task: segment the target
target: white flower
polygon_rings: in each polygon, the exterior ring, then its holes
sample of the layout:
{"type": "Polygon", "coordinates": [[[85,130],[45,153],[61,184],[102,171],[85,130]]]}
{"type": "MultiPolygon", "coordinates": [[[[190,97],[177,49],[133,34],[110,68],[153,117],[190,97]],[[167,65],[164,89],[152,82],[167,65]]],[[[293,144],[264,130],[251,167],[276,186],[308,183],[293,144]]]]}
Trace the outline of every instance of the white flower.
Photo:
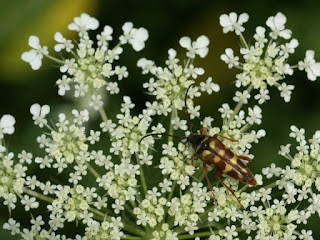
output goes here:
{"type": "Polygon", "coordinates": [[[116,66],[114,72],[117,76],[118,74],[118,80],[122,80],[123,78],[127,78],[129,73],[128,72],[126,67],[125,66],[119,67],[121,66],[116,66]]]}
{"type": "Polygon", "coordinates": [[[98,46],[105,45],[107,45],[107,42],[112,40],[112,36],[113,30],[110,26],[106,25],[104,28],[103,32],[100,33],[102,34],[98,34],[97,37],[98,43],[97,41],[98,46]]]}
{"type": "Polygon", "coordinates": [[[289,102],[291,98],[292,91],[294,88],[294,86],[292,85],[287,85],[286,83],[282,83],[282,84],[278,86],[278,88],[281,93],[280,92],[281,97],[283,97],[285,101],[285,102],[289,102]]]}
{"type": "Polygon", "coordinates": [[[247,22],[249,18],[249,16],[247,13],[243,13],[239,15],[239,19],[235,12],[233,12],[228,15],[226,14],[221,15],[219,19],[220,19],[220,24],[223,28],[223,32],[226,33],[230,31],[236,31],[234,32],[238,35],[246,29],[242,26],[242,24],[247,22]]]}
{"type": "Polygon", "coordinates": [[[255,45],[258,47],[263,48],[265,43],[268,41],[265,37],[265,33],[266,29],[264,27],[258,26],[256,29],[256,34],[255,32],[254,37],[256,41],[255,45]]]}
{"type": "Polygon", "coordinates": [[[253,124],[255,123],[259,125],[260,123],[261,125],[262,117],[261,112],[262,112],[261,108],[258,106],[254,106],[253,109],[249,107],[248,110],[248,115],[249,115],[246,119],[249,124],[253,124]]]}
{"type": "Polygon", "coordinates": [[[70,85],[69,85],[71,81],[71,80],[67,75],[63,75],[62,78],[57,80],[56,83],[57,84],[59,88],[58,93],[60,96],[64,96],[66,92],[70,90],[70,85]]]}
{"type": "Polygon", "coordinates": [[[74,18],[74,22],[68,25],[68,29],[70,30],[79,32],[80,37],[81,36],[84,35],[85,32],[87,32],[87,30],[94,30],[98,28],[99,27],[99,23],[98,20],[92,17],[85,13],[83,13],[79,16],[81,17],[76,17],[74,18]]]}
{"type": "Polygon", "coordinates": [[[21,59],[26,62],[28,62],[33,70],[37,70],[41,67],[43,55],[47,55],[48,53],[47,47],[45,46],[41,47],[40,43],[39,42],[39,38],[36,36],[30,36],[29,38],[28,45],[33,48],[33,49],[27,52],[25,52],[21,55],[21,59]]]}
{"type": "Polygon", "coordinates": [[[121,43],[124,44],[128,42],[130,43],[135,51],[139,51],[143,49],[145,46],[145,42],[148,38],[149,37],[148,32],[145,28],[138,28],[140,29],[133,28],[133,23],[129,22],[127,22],[123,25],[122,30],[123,28],[123,34],[120,38],[121,43]]]}
{"type": "Polygon", "coordinates": [[[15,220],[11,218],[10,217],[7,223],[4,223],[3,228],[7,230],[10,230],[12,235],[14,235],[20,233],[20,223],[15,220]]]}
{"type": "Polygon", "coordinates": [[[172,48],[168,50],[168,60],[166,60],[166,64],[168,65],[169,69],[173,69],[177,67],[178,65],[176,64],[180,61],[176,58],[177,52],[173,49],[172,48]]]}
{"type": "Polygon", "coordinates": [[[121,103],[121,107],[120,111],[124,113],[127,112],[129,113],[131,108],[132,109],[133,109],[135,105],[136,104],[133,104],[130,97],[126,96],[124,96],[123,99],[123,103],[121,103]]]}
{"type": "Polygon", "coordinates": [[[206,92],[205,91],[209,94],[210,94],[214,91],[215,92],[219,92],[220,90],[220,89],[219,85],[212,82],[212,77],[210,77],[205,81],[207,82],[201,82],[200,84],[200,88],[202,92],[206,92]]]}
{"type": "Polygon", "coordinates": [[[0,120],[0,139],[3,139],[5,133],[6,134],[13,134],[15,129],[14,130],[15,118],[13,116],[6,114],[2,116],[0,120]]]}
{"type": "Polygon", "coordinates": [[[50,111],[50,107],[48,105],[44,105],[41,107],[37,102],[30,107],[30,113],[31,113],[33,117],[32,117],[35,122],[35,124],[42,128],[45,123],[46,125],[47,121],[45,117],[50,111]]]}
{"type": "Polygon", "coordinates": [[[101,95],[97,94],[93,94],[91,97],[91,101],[89,102],[89,106],[93,107],[95,110],[99,110],[101,106],[102,107],[103,105],[103,101],[100,99],[102,99],[101,95]]]}
{"type": "Polygon", "coordinates": [[[287,20],[285,16],[280,12],[275,15],[277,16],[272,16],[267,19],[266,24],[272,31],[271,33],[270,31],[270,36],[274,39],[275,39],[279,36],[285,39],[287,39],[291,38],[291,34],[292,34],[291,30],[285,29],[285,24],[287,20]]]}
{"type": "Polygon", "coordinates": [[[290,42],[280,46],[281,48],[280,55],[283,55],[286,59],[289,55],[289,53],[291,54],[295,52],[295,48],[297,48],[299,44],[298,40],[296,39],[291,39],[291,41],[290,42]]]}
{"type": "Polygon", "coordinates": [[[250,99],[250,95],[248,91],[246,90],[242,93],[238,91],[236,91],[235,96],[234,95],[233,100],[236,102],[240,102],[240,101],[244,103],[245,104],[249,103],[248,102],[249,97],[250,99]]]}
{"type": "Polygon", "coordinates": [[[37,202],[35,197],[31,197],[31,198],[27,195],[25,195],[23,199],[21,201],[22,204],[25,205],[25,211],[30,211],[30,209],[34,208],[38,208],[39,206],[39,202],[37,202]]]}
{"type": "Polygon", "coordinates": [[[306,52],[306,56],[304,60],[305,61],[299,61],[299,70],[304,70],[307,72],[307,76],[309,80],[313,81],[317,79],[316,78],[320,76],[320,64],[318,61],[316,64],[314,57],[315,52],[312,50],[307,50],[306,52]]]}
{"type": "Polygon", "coordinates": [[[220,58],[227,64],[228,64],[228,68],[230,69],[234,66],[238,66],[239,64],[239,58],[238,56],[234,56],[233,54],[233,50],[231,48],[227,48],[226,50],[225,48],[225,54],[222,54],[220,58]]]}
{"type": "Polygon", "coordinates": [[[210,42],[209,40],[206,36],[202,35],[203,36],[199,36],[196,41],[193,42],[192,43],[190,38],[185,36],[186,37],[182,37],[179,41],[179,45],[180,43],[181,47],[185,48],[188,50],[187,55],[190,58],[195,58],[195,56],[196,54],[203,58],[208,54],[208,46],[210,42]]]}
{"type": "Polygon", "coordinates": [[[68,40],[65,38],[63,36],[60,32],[56,32],[54,36],[54,39],[59,43],[55,45],[54,48],[56,52],[60,52],[62,49],[66,49],[67,52],[70,52],[72,48],[73,50],[74,45],[73,45],[71,40],[68,40]]]}
{"type": "Polygon", "coordinates": [[[256,97],[254,97],[257,101],[258,99],[258,103],[260,104],[264,104],[263,103],[270,99],[269,92],[269,90],[267,89],[260,88],[259,92],[260,93],[254,96],[256,97]]]}
{"type": "Polygon", "coordinates": [[[221,108],[218,109],[219,112],[221,112],[221,116],[224,120],[224,118],[229,118],[233,112],[233,110],[231,110],[229,105],[226,103],[224,103],[221,108]]]}
{"type": "Polygon", "coordinates": [[[288,135],[291,136],[289,137],[296,138],[297,142],[304,141],[305,139],[305,129],[303,128],[299,129],[294,125],[293,124],[290,128],[292,132],[288,135]]]}

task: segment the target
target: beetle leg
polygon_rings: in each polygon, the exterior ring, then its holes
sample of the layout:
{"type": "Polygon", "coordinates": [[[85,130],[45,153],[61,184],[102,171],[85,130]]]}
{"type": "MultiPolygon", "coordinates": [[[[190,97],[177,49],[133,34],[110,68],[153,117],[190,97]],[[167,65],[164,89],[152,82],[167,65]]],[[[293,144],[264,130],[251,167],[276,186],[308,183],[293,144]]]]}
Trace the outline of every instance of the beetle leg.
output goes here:
{"type": "Polygon", "coordinates": [[[207,135],[207,129],[208,128],[204,127],[200,129],[200,131],[202,134],[203,135],[207,135]]]}
{"type": "Polygon", "coordinates": [[[222,183],[224,187],[225,187],[232,193],[239,203],[242,208],[245,209],[241,202],[240,201],[237,197],[232,189],[223,182],[220,178],[220,172],[218,171],[216,171],[215,175],[217,179],[218,179],[220,183],[222,183]]]}
{"type": "Polygon", "coordinates": [[[242,156],[237,156],[238,158],[244,160],[248,162],[245,164],[246,166],[250,163],[252,159],[246,156],[244,156],[240,155],[242,156]]]}
{"type": "Polygon", "coordinates": [[[195,152],[192,156],[191,163],[192,166],[194,166],[194,159],[197,155],[195,152]]]}
{"type": "Polygon", "coordinates": [[[214,194],[213,189],[208,177],[207,172],[207,168],[205,163],[203,163],[203,168],[202,166],[203,170],[203,171],[205,174],[206,179],[212,194],[214,200],[217,202],[217,200],[214,194]]]}
{"type": "Polygon", "coordinates": [[[219,136],[232,142],[238,142],[238,140],[232,139],[224,136],[220,134],[216,134],[212,137],[217,138],[217,136],[219,136]]]}

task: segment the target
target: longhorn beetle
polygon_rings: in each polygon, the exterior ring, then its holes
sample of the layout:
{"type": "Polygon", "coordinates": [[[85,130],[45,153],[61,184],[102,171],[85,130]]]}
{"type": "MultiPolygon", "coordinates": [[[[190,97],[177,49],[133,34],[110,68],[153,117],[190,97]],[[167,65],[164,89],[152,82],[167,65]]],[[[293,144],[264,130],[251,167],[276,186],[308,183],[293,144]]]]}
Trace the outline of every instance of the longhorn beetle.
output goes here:
{"type": "Polygon", "coordinates": [[[242,208],[244,208],[240,201],[236,196],[233,190],[224,183],[220,178],[220,174],[221,172],[227,175],[232,178],[249,185],[255,186],[257,183],[251,172],[247,166],[251,161],[251,159],[245,156],[239,156],[235,154],[222,143],[218,138],[219,137],[226,139],[232,142],[237,142],[237,140],[234,140],[219,134],[216,134],[212,136],[207,135],[207,128],[202,128],[199,133],[193,131],[193,127],[190,116],[188,112],[187,105],[187,98],[189,89],[194,85],[192,83],[188,88],[185,95],[185,109],[191,129],[191,133],[188,137],[184,137],[176,136],[168,134],[160,133],[152,133],[148,134],[141,138],[140,143],[145,137],[152,136],[169,136],[180,139],[186,139],[189,144],[191,145],[195,152],[192,156],[191,163],[193,166],[194,158],[197,157],[203,161],[202,169],[205,174],[206,179],[214,199],[217,203],[217,200],[214,194],[213,189],[208,177],[207,172],[207,164],[215,168],[215,175],[219,182],[232,193],[239,203],[242,208]],[[241,160],[248,161],[245,165],[241,160]]]}

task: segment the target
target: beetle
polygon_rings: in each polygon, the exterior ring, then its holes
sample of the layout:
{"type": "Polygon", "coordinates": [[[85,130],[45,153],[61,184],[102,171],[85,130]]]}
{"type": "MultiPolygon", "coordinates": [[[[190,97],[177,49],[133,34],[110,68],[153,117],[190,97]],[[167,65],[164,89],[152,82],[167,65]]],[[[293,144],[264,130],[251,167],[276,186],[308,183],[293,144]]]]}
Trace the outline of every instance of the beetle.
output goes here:
{"type": "Polygon", "coordinates": [[[219,182],[229,191],[230,191],[237,200],[242,208],[244,207],[231,188],[224,183],[220,178],[220,173],[222,173],[245,184],[255,186],[257,183],[251,171],[249,170],[248,165],[251,161],[250,157],[236,155],[219,140],[218,137],[223,138],[232,142],[236,142],[238,141],[218,134],[211,136],[207,134],[207,129],[205,128],[200,129],[200,132],[194,132],[190,116],[187,107],[187,100],[188,92],[193,85],[192,83],[188,88],[185,95],[185,109],[191,129],[191,135],[184,137],[161,133],[151,133],[146,135],[140,139],[140,143],[145,137],[152,136],[169,136],[183,140],[184,138],[191,145],[194,151],[191,160],[191,164],[194,165],[194,158],[199,158],[203,163],[202,168],[206,178],[209,187],[213,197],[216,202],[218,202],[214,194],[213,189],[207,174],[207,164],[215,169],[215,175],[219,182]],[[242,160],[247,161],[246,165],[242,160]]]}

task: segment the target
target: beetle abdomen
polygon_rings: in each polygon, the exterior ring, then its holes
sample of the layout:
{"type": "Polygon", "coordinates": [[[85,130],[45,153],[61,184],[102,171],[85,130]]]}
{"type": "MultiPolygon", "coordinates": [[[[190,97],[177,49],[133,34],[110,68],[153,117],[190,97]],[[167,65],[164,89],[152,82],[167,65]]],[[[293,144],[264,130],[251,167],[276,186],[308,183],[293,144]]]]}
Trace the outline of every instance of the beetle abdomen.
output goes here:
{"type": "Polygon", "coordinates": [[[244,183],[252,185],[256,185],[256,182],[252,174],[245,164],[230,150],[227,148],[225,146],[222,142],[217,139],[213,137],[209,137],[202,144],[197,153],[199,158],[205,163],[215,168],[216,170],[244,183]]]}

